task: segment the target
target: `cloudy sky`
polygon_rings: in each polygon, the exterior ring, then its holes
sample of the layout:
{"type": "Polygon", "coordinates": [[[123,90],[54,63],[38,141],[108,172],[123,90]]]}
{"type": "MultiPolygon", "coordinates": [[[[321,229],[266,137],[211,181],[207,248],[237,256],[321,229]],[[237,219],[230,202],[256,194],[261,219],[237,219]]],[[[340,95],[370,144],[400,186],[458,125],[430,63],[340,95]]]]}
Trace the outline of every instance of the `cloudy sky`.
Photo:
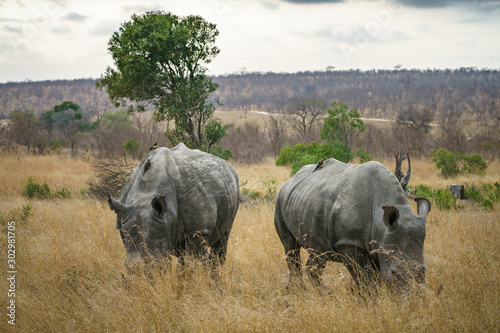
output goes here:
{"type": "Polygon", "coordinates": [[[448,68],[471,67],[500,69],[500,1],[464,0],[303,0],[127,0],[119,1],[97,0],[0,0],[0,82],[30,80],[96,78],[113,62],[107,50],[107,43],[113,32],[134,13],[140,14],[150,10],[164,10],[179,15],[200,15],[210,22],[216,23],[220,33],[217,44],[222,51],[208,68],[213,75],[247,71],[293,72],[311,70],[323,70],[330,66],[340,69],[390,69],[397,65],[407,68],[448,68]]]}

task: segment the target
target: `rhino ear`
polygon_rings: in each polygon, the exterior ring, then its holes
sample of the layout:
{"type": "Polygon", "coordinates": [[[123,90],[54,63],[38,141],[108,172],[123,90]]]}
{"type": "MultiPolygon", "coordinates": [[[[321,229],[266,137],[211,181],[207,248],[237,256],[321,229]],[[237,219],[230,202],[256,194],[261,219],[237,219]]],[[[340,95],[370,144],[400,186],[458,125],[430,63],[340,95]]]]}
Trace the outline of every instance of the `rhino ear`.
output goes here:
{"type": "Polygon", "coordinates": [[[390,228],[393,228],[397,226],[397,221],[399,218],[399,210],[394,206],[389,205],[385,205],[381,207],[384,209],[383,221],[386,226],[390,228]]]}
{"type": "Polygon", "coordinates": [[[417,212],[418,216],[425,219],[428,213],[431,209],[431,205],[429,201],[425,198],[420,198],[422,197],[418,198],[414,198],[417,203],[417,212]]]}
{"type": "Polygon", "coordinates": [[[129,207],[116,200],[110,196],[108,198],[108,202],[110,209],[114,211],[117,214],[124,214],[127,210],[129,207]]]}

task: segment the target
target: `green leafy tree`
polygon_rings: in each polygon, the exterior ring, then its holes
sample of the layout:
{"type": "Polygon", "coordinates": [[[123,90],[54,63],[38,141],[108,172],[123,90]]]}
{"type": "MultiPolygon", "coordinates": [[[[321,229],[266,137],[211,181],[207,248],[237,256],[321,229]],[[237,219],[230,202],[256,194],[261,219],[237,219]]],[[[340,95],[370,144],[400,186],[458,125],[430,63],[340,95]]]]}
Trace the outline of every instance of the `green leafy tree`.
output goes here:
{"type": "Polygon", "coordinates": [[[129,140],[123,144],[123,151],[126,153],[130,153],[134,159],[135,157],[136,159],[136,155],[140,147],[140,143],[132,139],[129,140]]]}
{"type": "Polygon", "coordinates": [[[214,44],[219,33],[215,24],[209,23],[199,16],[191,16],[181,17],[161,11],[152,11],[139,16],[133,15],[131,21],[123,23],[119,30],[113,34],[108,44],[108,49],[113,58],[116,68],[108,67],[96,84],[99,89],[105,88],[114,105],[126,104],[126,100],[134,102],[135,107],[129,107],[142,112],[146,105],[152,104],[155,108],[155,120],[168,120],[174,122],[174,127],[167,129],[166,135],[173,144],[183,142],[190,147],[208,150],[209,146],[218,142],[224,136],[225,128],[219,121],[212,119],[215,108],[213,104],[208,102],[209,96],[219,87],[206,74],[207,70],[204,64],[210,63],[220,51],[214,44]],[[218,130],[218,134],[212,134],[213,130],[218,130]]]}
{"type": "Polygon", "coordinates": [[[347,105],[339,102],[333,102],[331,109],[328,109],[328,117],[325,119],[324,124],[321,130],[321,138],[326,141],[332,143],[339,142],[345,147],[345,162],[352,160],[352,152],[351,154],[352,147],[360,135],[366,128],[366,126],[362,120],[357,109],[349,109],[347,105]]]}
{"type": "Polygon", "coordinates": [[[65,101],[62,103],[55,106],[51,111],[46,113],[43,120],[52,127],[58,128],[70,144],[71,156],[75,155],[77,146],[81,133],[82,132],[88,129],[88,123],[84,121],[82,109],[79,105],[71,101],[65,101]]]}

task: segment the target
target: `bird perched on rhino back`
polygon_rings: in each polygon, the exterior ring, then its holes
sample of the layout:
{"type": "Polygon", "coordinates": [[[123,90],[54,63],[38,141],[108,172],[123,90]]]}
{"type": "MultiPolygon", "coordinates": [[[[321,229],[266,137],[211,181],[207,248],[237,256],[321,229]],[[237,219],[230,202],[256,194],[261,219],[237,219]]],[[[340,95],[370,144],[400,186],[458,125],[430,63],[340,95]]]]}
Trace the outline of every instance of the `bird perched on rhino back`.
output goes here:
{"type": "Polygon", "coordinates": [[[324,164],[324,160],[322,158],[317,164],[314,170],[312,171],[315,172],[317,170],[322,168],[324,164]]]}
{"type": "Polygon", "coordinates": [[[149,151],[156,149],[158,146],[159,142],[157,139],[156,141],[149,149],[149,151]]]}

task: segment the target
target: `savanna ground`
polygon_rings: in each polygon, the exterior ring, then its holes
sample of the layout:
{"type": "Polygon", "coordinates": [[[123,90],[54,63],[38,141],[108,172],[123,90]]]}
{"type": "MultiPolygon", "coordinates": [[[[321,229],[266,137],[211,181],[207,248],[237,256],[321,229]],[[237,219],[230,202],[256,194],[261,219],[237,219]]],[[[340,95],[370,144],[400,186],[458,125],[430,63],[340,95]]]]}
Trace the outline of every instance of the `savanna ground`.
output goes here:
{"type": "MultiPolygon", "coordinates": [[[[220,280],[216,287],[201,264],[191,263],[191,275],[178,275],[175,267],[164,273],[156,272],[151,280],[142,276],[129,278],[124,266],[124,249],[119,234],[115,229],[115,216],[107,204],[81,195],[93,170],[87,161],[61,156],[28,156],[2,155],[0,159],[1,263],[0,299],[1,309],[0,331],[45,332],[116,332],[246,332],[274,331],[287,332],[428,332],[500,332],[500,223],[499,205],[488,211],[465,201],[463,210],[440,211],[435,206],[428,215],[425,254],[428,270],[426,290],[409,297],[396,296],[382,286],[376,295],[365,297],[352,291],[353,283],[346,269],[341,264],[328,264],[323,277],[324,289],[317,289],[306,281],[304,288],[286,290],[287,272],[283,249],[273,225],[274,202],[262,200],[244,202],[240,206],[230,238],[227,262],[220,272],[220,280]],[[7,221],[16,220],[16,327],[9,326],[6,315],[8,283],[5,277],[7,269],[7,221]],[[21,194],[29,176],[39,183],[47,183],[52,190],[69,189],[73,196],[67,199],[29,200],[21,194]],[[29,217],[22,212],[29,206],[29,217]]],[[[278,189],[289,177],[289,168],[274,166],[274,161],[269,160],[259,165],[234,165],[241,183],[247,182],[245,186],[264,195],[278,189]]],[[[427,160],[412,160],[412,185],[423,184],[442,189],[453,183],[466,184],[492,183],[500,180],[500,162],[489,164],[485,177],[469,176],[445,180],[437,176],[438,172],[427,160]]],[[[394,170],[394,160],[384,162],[390,170],[394,170]]]]}

